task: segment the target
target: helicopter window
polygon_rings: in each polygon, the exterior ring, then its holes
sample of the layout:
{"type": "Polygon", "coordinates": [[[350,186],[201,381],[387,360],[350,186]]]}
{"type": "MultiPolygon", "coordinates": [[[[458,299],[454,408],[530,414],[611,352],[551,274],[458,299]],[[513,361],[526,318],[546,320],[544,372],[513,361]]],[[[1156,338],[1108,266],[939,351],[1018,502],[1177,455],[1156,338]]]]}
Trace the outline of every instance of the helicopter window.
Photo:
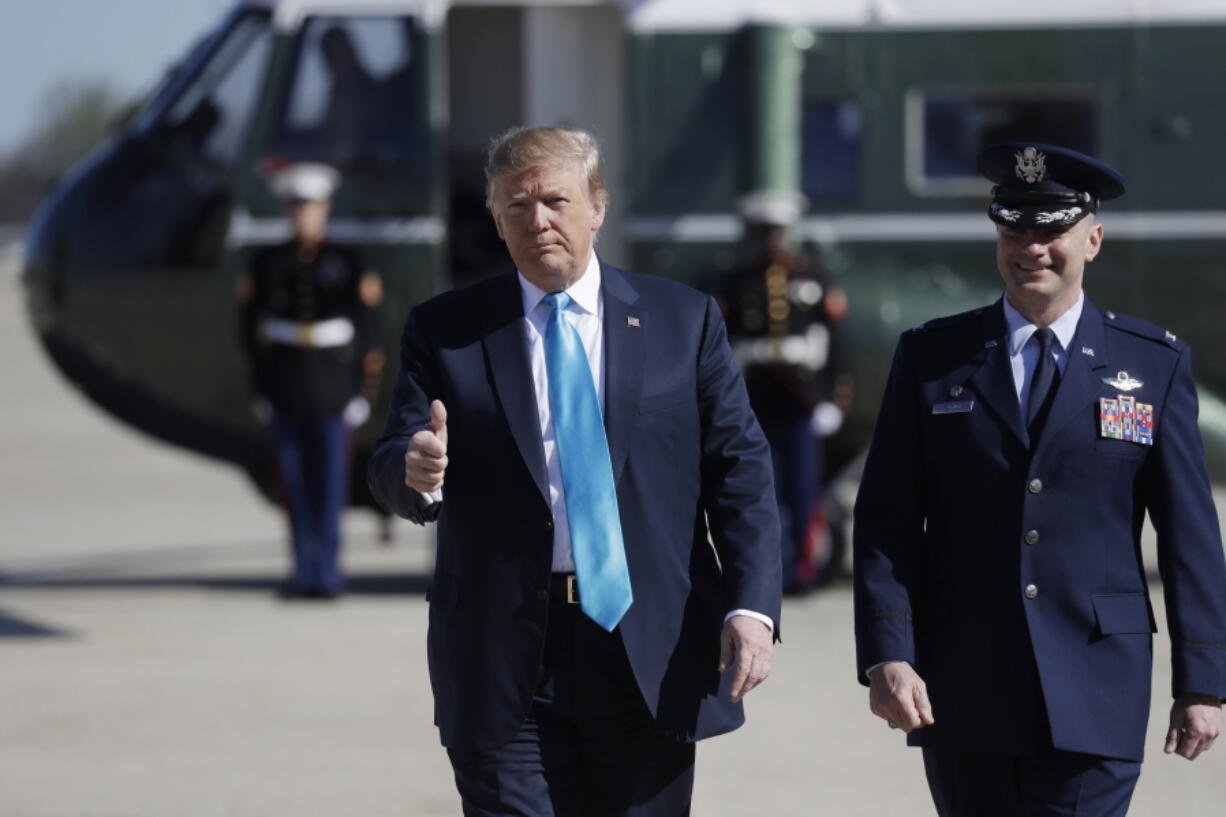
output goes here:
{"type": "Polygon", "coordinates": [[[239,21],[192,82],[185,88],[168,113],[167,123],[172,130],[186,135],[189,141],[203,156],[223,166],[233,164],[253,113],[271,43],[267,18],[262,15],[249,15],[239,21]]]}
{"type": "Polygon", "coordinates": [[[987,192],[976,168],[976,157],[983,147],[997,142],[1018,140],[1063,145],[1092,155],[1098,151],[1098,112],[1095,96],[1073,88],[1047,92],[912,91],[908,96],[906,117],[907,175],[909,187],[918,195],[982,195],[987,192]]]}
{"type": "Polygon", "coordinates": [[[857,199],[860,189],[860,151],[863,122],[862,107],[854,99],[807,100],[802,111],[802,192],[813,202],[847,201],[857,199]]]}
{"type": "Polygon", "coordinates": [[[307,22],[300,36],[294,77],[281,106],[282,111],[266,151],[292,160],[317,159],[344,166],[361,164],[402,165],[421,162],[420,147],[425,120],[420,89],[423,78],[420,55],[421,33],[414,17],[314,17],[307,22]]]}

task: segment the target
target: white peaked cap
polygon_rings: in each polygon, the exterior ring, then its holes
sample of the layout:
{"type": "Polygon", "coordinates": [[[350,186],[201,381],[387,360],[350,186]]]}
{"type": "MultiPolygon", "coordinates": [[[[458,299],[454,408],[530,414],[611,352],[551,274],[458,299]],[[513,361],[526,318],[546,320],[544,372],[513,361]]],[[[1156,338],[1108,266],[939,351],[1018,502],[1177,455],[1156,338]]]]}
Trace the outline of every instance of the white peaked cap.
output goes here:
{"type": "Polygon", "coordinates": [[[807,198],[800,192],[764,189],[745,194],[738,201],[738,210],[745,221],[752,223],[784,227],[790,226],[796,222],[807,207],[807,198]]]}
{"type": "Polygon", "coordinates": [[[272,179],[271,186],[274,193],[279,197],[288,201],[329,200],[340,183],[340,175],[337,170],[328,165],[317,163],[299,163],[288,166],[272,179]]]}

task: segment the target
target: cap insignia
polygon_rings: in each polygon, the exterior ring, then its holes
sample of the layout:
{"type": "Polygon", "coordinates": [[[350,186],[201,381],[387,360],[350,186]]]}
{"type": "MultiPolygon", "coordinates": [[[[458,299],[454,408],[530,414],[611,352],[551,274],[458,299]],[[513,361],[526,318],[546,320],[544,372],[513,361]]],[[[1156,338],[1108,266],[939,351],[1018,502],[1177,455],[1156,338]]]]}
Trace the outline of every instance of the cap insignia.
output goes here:
{"type": "Polygon", "coordinates": [[[1121,371],[1114,377],[1102,378],[1102,382],[1122,391],[1128,392],[1143,386],[1143,382],[1131,377],[1126,371],[1121,371]]]}
{"type": "Polygon", "coordinates": [[[1014,155],[1017,160],[1015,170],[1016,176],[1029,184],[1033,184],[1042,181],[1046,171],[1045,162],[1047,156],[1033,147],[1027,147],[1014,155]]]}
{"type": "Polygon", "coordinates": [[[1071,207],[1065,209],[1047,212],[1036,212],[1034,221],[1038,224],[1065,223],[1070,223],[1082,212],[1082,208],[1078,207],[1071,207]]]}
{"type": "Polygon", "coordinates": [[[1010,223],[1016,222],[1021,217],[1021,212],[1017,210],[1012,210],[1004,207],[998,203],[993,202],[990,208],[992,214],[1010,223]]]}

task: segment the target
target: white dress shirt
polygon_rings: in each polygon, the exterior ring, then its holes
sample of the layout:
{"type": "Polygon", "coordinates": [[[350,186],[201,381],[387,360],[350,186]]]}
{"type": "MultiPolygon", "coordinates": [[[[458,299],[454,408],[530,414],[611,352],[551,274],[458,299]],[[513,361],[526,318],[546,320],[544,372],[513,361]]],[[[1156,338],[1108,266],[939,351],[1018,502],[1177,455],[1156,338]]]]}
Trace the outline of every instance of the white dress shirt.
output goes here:
{"type": "MultiPolygon", "coordinates": [[[[552,307],[542,300],[549,294],[518,273],[522,297],[530,367],[533,379],[549,484],[549,501],[554,520],[553,533],[554,539],[552,565],[553,572],[570,573],[574,568],[564,490],[549,397],[549,387],[545,356],[544,337],[552,307]]],[[[600,295],[601,269],[594,251],[585,272],[565,293],[572,299],[565,310],[565,317],[577,331],[583,343],[602,413],[604,409],[604,383],[603,304],[600,295]]]]}
{"type": "MultiPolygon", "coordinates": [[[[1040,352],[1039,343],[1029,343],[1038,328],[1013,307],[1006,296],[1003,300],[1007,329],[1008,348],[1015,387],[1021,407],[1029,406],[1029,395],[1040,352]]],[[[1073,339],[1084,306],[1084,292],[1081,292],[1075,304],[1050,325],[1056,340],[1051,351],[1060,374],[1064,374],[1069,357],[1068,350],[1073,339]]]]}

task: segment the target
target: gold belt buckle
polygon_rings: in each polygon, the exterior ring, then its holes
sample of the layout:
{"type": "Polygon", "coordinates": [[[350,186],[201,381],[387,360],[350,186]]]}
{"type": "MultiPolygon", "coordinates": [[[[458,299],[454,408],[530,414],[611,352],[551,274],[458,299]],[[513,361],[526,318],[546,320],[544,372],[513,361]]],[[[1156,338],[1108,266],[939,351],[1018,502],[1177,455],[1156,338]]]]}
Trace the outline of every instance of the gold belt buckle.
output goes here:
{"type": "Polygon", "coordinates": [[[566,576],[566,601],[571,604],[579,604],[579,597],[577,579],[575,575],[571,574],[566,576]]]}

